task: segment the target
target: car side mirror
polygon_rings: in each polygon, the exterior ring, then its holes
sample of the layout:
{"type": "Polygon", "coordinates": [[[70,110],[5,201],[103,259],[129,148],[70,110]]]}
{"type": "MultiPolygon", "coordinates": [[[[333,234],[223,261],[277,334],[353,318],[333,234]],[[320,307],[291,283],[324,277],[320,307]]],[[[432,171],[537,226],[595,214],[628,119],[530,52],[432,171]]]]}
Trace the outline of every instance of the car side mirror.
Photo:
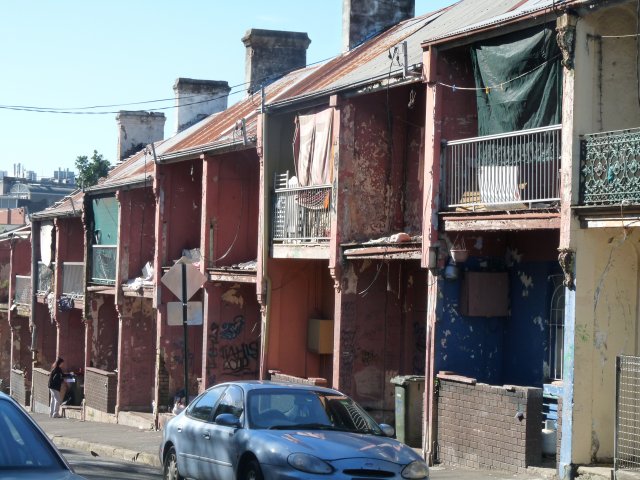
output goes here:
{"type": "Polygon", "coordinates": [[[386,437],[394,437],[395,433],[395,429],[391,426],[387,424],[379,424],[379,426],[386,437]]]}
{"type": "Polygon", "coordinates": [[[232,414],[228,413],[218,415],[215,419],[215,424],[228,427],[239,428],[241,427],[241,423],[239,418],[232,414]]]}

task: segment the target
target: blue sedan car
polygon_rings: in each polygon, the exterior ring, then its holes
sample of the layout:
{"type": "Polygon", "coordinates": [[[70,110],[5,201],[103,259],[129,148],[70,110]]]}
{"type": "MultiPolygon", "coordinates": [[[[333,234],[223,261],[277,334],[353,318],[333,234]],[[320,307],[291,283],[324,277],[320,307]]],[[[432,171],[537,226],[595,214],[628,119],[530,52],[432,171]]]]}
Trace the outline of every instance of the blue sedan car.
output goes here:
{"type": "Polygon", "coordinates": [[[338,479],[363,480],[378,478],[428,479],[428,467],[415,451],[392,438],[393,428],[387,425],[379,425],[354,401],[336,390],[311,386],[256,381],[225,383],[212,387],[199,396],[182,412],[170,421],[164,430],[160,453],[165,479],[177,480],[182,478],[259,480],[268,479],[338,479]]]}

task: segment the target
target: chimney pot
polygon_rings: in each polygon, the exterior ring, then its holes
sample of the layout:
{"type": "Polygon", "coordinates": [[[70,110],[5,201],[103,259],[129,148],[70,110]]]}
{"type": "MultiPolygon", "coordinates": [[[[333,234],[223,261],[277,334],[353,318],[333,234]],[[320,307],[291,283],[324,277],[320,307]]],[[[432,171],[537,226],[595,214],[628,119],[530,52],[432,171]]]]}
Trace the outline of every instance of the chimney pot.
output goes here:
{"type": "Polygon", "coordinates": [[[164,113],[157,112],[137,111],[126,111],[122,110],[116,116],[116,121],[118,125],[118,160],[121,161],[137,152],[149,144],[164,139],[164,126],[166,119],[164,113]]]}
{"type": "Polygon", "coordinates": [[[343,51],[348,51],[374,35],[397,23],[415,16],[415,0],[343,0],[343,51]]]}
{"type": "Polygon", "coordinates": [[[298,32],[258,29],[249,29],[242,40],[246,48],[245,79],[248,85],[248,92],[252,93],[289,72],[306,66],[306,52],[311,41],[306,33],[298,32]]]}
{"type": "Polygon", "coordinates": [[[175,95],[176,116],[175,133],[178,133],[213,114],[227,109],[228,97],[231,89],[226,81],[206,80],[193,79],[180,77],[175,82],[173,87],[175,95]]]}

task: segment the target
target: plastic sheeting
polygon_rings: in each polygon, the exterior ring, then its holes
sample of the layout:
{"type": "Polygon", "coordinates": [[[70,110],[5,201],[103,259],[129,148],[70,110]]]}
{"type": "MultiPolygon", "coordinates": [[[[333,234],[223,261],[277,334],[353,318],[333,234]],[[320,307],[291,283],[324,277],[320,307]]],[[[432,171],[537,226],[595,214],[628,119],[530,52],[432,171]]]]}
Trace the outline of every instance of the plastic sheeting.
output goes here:
{"type": "Polygon", "coordinates": [[[42,223],[40,227],[40,259],[46,267],[50,266],[53,260],[53,239],[54,227],[52,223],[42,223]]]}
{"type": "Polygon", "coordinates": [[[561,55],[556,39],[555,28],[546,25],[536,27],[476,43],[470,48],[477,92],[478,134],[482,136],[553,125],[561,123],[562,72],[560,63],[561,55]]]}

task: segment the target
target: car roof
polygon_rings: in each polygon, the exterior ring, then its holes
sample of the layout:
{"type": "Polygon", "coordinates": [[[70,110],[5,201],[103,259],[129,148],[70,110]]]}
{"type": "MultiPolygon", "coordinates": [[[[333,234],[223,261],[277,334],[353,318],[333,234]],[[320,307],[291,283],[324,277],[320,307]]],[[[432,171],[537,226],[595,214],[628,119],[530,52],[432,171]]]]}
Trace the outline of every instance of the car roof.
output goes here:
{"type": "Polygon", "coordinates": [[[279,382],[264,380],[251,380],[249,381],[234,381],[226,382],[209,387],[213,388],[224,385],[236,385],[243,389],[246,392],[264,389],[291,389],[313,391],[330,394],[345,395],[334,389],[314,385],[310,385],[290,382],[279,382]]]}

